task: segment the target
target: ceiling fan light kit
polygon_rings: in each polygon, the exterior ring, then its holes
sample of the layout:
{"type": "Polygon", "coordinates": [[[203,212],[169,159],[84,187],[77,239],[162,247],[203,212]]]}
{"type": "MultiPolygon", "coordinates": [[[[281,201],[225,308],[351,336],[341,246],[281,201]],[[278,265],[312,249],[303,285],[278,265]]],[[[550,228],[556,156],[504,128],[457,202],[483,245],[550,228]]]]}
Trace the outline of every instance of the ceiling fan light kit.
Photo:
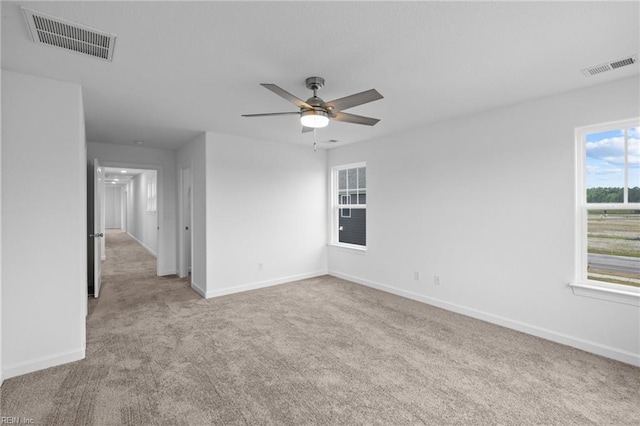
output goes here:
{"type": "Polygon", "coordinates": [[[306,102],[300,99],[276,85],[272,84],[262,83],[261,85],[281,97],[295,105],[299,108],[299,112],[289,112],[254,114],[247,114],[242,116],[247,117],[252,117],[300,114],[300,121],[303,127],[303,133],[313,129],[326,127],[330,120],[339,121],[349,123],[373,126],[380,120],[378,119],[341,112],[344,110],[383,98],[383,96],[374,89],[369,90],[327,102],[324,102],[321,98],[317,96],[317,91],[324,86],[325,80],[321,77],[310,77],[305,80],[305,84],[307,88],[313,91],[313,96],[309,98],[306,102]]]}
{"type": "Polygon", "coordinates": [[[321,128],[326,127],[329,123],[329,118],[327,113],[323,111],[319,110],[307,110],[301,112],[301,117],[300,119],[302,126],[312,128],[321,128]]]}

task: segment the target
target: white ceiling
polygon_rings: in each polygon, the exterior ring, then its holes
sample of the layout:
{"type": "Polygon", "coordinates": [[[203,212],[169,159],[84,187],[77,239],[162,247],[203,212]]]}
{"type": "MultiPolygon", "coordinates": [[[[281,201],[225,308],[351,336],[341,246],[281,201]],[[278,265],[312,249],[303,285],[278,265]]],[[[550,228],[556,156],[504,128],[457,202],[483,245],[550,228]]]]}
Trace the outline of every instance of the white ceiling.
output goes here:
{"type": "Polygon", "coordinates": [[[340,143],[320,145],[332,147],[395,133],[449,118],[639,74],[638,64],[590,77],[581,74],[584,68],[632,55],[640,50],[640,2],[183,2],[2,2],[2,68],[80,84],[83,88],[88,141],[132,145],[136,139],[145,141],[145,146],[175,148],[203,130],[285,142],[311,144],[314,134],[301,134],[297,117],[242,118],[241,114],[298,110],[293,105],[258,85],[272,82],[304,100],[312,93],[304,87],[305,77],[324,76],[327,85],[318,94],[326,101],[375,87],[385,98],[347,111],[382,119],[375,127],[334,122],[317,133],[318,140],[338,139],[340,143]],[[20,5],[115,34],[117,39],[112,63],[32,43],[21,10],[20,5]]]}

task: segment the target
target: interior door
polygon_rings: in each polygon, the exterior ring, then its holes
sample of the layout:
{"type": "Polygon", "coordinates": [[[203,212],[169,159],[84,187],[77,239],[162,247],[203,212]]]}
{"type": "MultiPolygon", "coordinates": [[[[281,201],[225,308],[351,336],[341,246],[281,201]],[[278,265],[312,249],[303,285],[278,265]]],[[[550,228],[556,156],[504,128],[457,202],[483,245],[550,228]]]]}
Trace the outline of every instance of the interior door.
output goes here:
{"type": "Polygon", "coordinates": [[[94,244],[94,298],[99,297],[101,278],[101,261],[103,258],[103,246],[104,232],[103,223],[104,201],[105,187],[104,170],[100,165],[98,159],[94,159],[94,227],[92,236],[94,244]]]}

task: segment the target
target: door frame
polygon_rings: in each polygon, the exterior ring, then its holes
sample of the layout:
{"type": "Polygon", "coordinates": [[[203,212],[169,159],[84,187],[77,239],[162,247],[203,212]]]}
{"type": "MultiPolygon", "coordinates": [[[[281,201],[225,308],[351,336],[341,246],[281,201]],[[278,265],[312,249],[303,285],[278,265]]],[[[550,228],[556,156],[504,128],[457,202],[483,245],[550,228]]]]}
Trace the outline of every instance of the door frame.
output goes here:
{"type": "Polygon", "coordinates": [[[105,190],[105,176],[104,167],[96,157],[92,160],[94,173],[93,174],[93,228],[90,237],[93,241],[93,268],[94,298],[98,298],[100,293],[101,283],[101,271],[102,269],[101,262],[106,259],[105,250],[105,199],[106,195],[105,190]]]}
{"type": "Polygon", "coordinates": [[[179,228],[178,241],[178,277],[183,278],[189,275],[190,270],[193,277],[193,260],[194,256],[193,249],[193,206],[194,202],[193,179],[193,168],[192,161],[188,161],[181,164],[178,169],[178,224],[179,228]],[[186,205],[184,190],[185,170],[189,170],[189,178],[191,186],[191,196],[190,201],[191,205],[189,222],[190,226],[191,236],[189,243],[190,262],[187,261],[186,250],[186,240],[183,232],[185,227],[186,221],[185,213],[186,205]]]}
{"type": "MultiPolygon", "coordinates": [[[[156,275],[161,277],[161,266],[165,263],[164,260],[167,255],[162,247],[162,242],[167,239],[168,233],[175,232],[175,229],[169,230],[162,226],[165,215],[164,184],[163,166],[158,164],[118,162],[110,161],[101,161],[102,167],[129,169],[155,170],[157,173],[156,177],[157,185],[157,221],[158,231],[157,240],[158,242],[156,262],[156,275]]],[[[130,232],[127,228],[126,233],[130,232]]]]}

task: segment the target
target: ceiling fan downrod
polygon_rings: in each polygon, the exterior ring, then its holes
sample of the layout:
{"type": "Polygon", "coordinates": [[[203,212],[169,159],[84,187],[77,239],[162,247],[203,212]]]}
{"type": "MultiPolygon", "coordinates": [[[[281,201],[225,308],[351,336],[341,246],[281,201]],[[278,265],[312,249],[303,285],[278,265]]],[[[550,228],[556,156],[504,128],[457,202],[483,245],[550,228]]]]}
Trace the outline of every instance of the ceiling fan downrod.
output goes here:
{"type": "Polygon", "coordinates": [[[317,90],[322,89],[320,88],[324,87],[325,81],[322,77],[310,77],[305,80],[305,84],[307,88],[313,91],[313,97],[317,97],[317,90]]]}

